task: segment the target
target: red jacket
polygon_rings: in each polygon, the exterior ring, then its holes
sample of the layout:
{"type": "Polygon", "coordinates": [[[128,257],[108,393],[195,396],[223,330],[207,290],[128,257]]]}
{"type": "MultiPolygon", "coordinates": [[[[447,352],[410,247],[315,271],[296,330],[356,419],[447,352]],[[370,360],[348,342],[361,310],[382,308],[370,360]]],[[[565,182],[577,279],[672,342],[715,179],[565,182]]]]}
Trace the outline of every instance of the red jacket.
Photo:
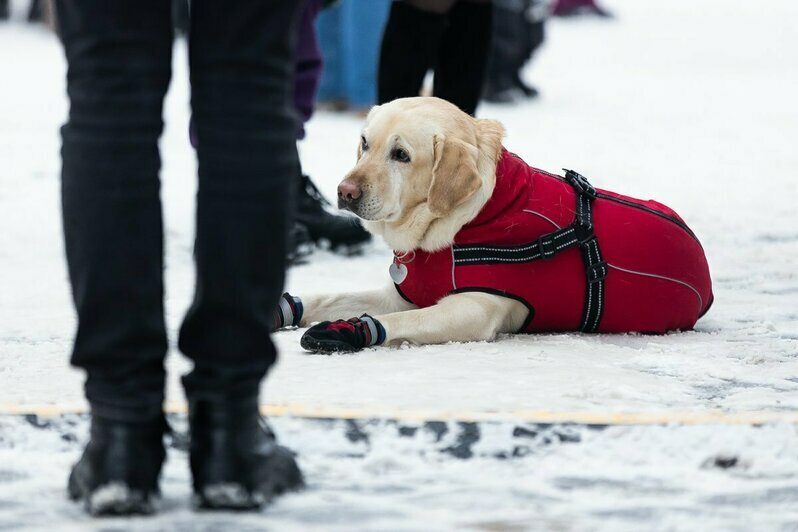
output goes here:
{"type": "Polygon", "coordinates": [[[484,291],[519,300],[531,310],[521,332],[563,331],[664,333],[669,330],[690,329],[708,309],[713,299],[708,265],[700,243],[681,218],[669,208],[654,201],[644,201],[601,190],[580,199],[574,186],[562,178],[529,166],[516,155],[503,151],[496,173],[496,186],[491,198],[475,218],[458,232],[452,247],[432,253],[419,250],[396,257],[393,269],[407,267],[406,276],[393,274],[398,291],[409,301],[421,308],[431,306],[448,294],[469,291],[484,291]],[[586,208],[592,216],[592,230],[562,230],[575,223],[578,211],[586,208]],[[544,236],[558,230],[554,241],[544,236]]]}

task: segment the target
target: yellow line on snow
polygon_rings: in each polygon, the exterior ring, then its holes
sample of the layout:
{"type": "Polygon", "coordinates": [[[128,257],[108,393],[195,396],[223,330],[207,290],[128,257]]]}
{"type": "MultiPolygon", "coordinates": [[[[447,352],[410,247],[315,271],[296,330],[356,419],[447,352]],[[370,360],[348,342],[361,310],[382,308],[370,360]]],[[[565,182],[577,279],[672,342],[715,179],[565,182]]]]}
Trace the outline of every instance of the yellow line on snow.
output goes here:
{"type": "MultiPolygon", "coordinates": [[[[338,419],[392,419],[410,422],[420,422],[433,420],[480,421],[499,421],[533,423],[568,423],[606,425],[666,425],[670,424],[687,425],[711,424],[734,425],[755,425],[769,423],[781,423],[798,424],[798,411],[744,411],[730,412],[709,410],[636,412],[524,410],[506,411],[483,411],[383,408],[366,409],[329,407],[320,407],[298,404],[271,405],[265,404],[260,407],[263,415],[273,417],[323,418],[338,419]]],[[[52,417],[67,414],[84,413],[88,411],[86,403],[63,404],[33,404],[8,403],[0,405],[0,415],[20,415],[33,414],[44,417],[52,417]]],[[[186,403],[167,403],[164,410],[169,413],[186,413],[186,403]]]]}

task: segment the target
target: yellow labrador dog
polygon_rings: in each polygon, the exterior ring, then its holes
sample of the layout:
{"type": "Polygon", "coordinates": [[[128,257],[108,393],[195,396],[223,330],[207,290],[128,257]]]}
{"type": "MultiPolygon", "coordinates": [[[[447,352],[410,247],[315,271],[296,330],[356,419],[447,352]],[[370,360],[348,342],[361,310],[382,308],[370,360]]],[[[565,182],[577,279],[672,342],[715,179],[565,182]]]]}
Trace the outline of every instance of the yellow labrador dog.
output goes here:
{"type": "Polygon", "coordinates": [[[678,214],[661,203],[636,199],[592,187],[582,175],[567,169],[563,178],[530,166],[502,147],[503,128],[498,122],[473,118],[438,98],[406,98],[372,108],[362,131],[357,163],[338,186],[339,206],[359,216],[367,230],[384,238],[396,255],[389,271],[392,283],[384,289],[351,294],[298,297],[283,295],[275,326],[316,324],[302,336],[302,347],[315,352],[353,351],[374,345],[421,344],[494,339],[498,333],[556,331],[661,333],[692,328],[713,302],[708,264],[700,242],[678,214]]]}
{"type": "MultiPolygon", "coordinates": [[[[369,112],[360,139],[356,164],[339,185],[339,208],[347,209],[361,218],[367,231],[382,237],[398,256],[420,250],[433,252],[449,247],[460,229],[477,215],[493,193],[496,165],[502,149],[503,126],[497,121],[473,118],[446,101],[431,96],[400,99],[375,107],[369,112]]],[[[314,351],[351,351],[374,344],[396,345],[406,341],[415,344],[432,344],[453,341],[491,340],[499,333],[518,331],[529,315],[528,306],[516,300],[483,292],[468,292],[448,295],[429,308],[418,308],[401,296],[393,280],[386,288],[352,294],[285,296],[280,305],[284,315],[281,324],[297,324],[301,326],[367,314],[366,319],[353,319],[339,325],[336,338],[303,338],[303,346],[314,351]],[[302,308],[302,317],[297,316],[297,307],[302,308]]]]}

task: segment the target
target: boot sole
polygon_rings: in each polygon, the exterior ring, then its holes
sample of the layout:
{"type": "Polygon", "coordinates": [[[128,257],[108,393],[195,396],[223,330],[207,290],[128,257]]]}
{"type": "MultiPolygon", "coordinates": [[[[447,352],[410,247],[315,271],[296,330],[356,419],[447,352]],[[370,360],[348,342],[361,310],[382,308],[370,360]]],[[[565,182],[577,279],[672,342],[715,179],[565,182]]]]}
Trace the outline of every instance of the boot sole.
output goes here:
{"type": "Polygon", "coordinates": [[[347,343],[333,340],[319,340],[306,334],[300,338],[300,344],[302,348],[314,354],[322,354],[329,355],[335,353],[351,353],[357,351],[357,350],[347,343]]]}
{"type": "Polygon", "coordinates": [[[198,509],[215,510],[232,510],[241,511],[258,509],[265,503],[265,499],[260,493],[252,493],[245,489],[241,484],[231,483],[223,483],[206,486],[194,495],[194,504],[198,509]]]}
{"type": "Polygon", "coordinates": [[[68,489],[69,498],[74,501],[84,501],[85,510],[92,516],[116,516],[139,515],[150,515],[156,512],[159,498],[155,495],[143,493],[139,490],[133,490],[121,482],[113,482],[100,486],[92,492],[89,488],[87,483],[77,475],[73,473],[69,478],[68,489]]]}

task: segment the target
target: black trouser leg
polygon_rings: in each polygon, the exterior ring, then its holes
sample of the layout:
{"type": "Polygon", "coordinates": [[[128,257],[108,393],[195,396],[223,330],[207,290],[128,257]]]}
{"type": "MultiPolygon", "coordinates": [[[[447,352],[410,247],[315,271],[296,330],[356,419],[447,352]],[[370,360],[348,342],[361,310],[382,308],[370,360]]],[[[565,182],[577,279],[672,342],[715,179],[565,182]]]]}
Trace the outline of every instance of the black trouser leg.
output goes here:
{"type": "Polygon", "coordinates": [[[422,10],[402,2],[393,2],[383,36],[380,55],[378,75],[378,103],[382,104],[398,98],[418,96],[426,73],[436,63],[441,39],[447,15],[422,10]]]}
{"type": "Polygon", "coordinates": [[[491,43],[487,68],[485,86],[491,91],[503,91],[512,87],[517,63],[518,50],[522,45],[519,34],[518,26],[523,24],[523,12],[519,9],[514,9],[498,5],[494,7],[493,15],[491,43]]]}
{"type": "Polygon", "coordinates": [[[480,96],[484,80],[492,27],[492,4],[459,1],[448,14],[448,25],[442,39],[434,79],[434,95],[453,103],[468,114],[474,115],[480,96]]]}
{"type": "Polygon", "coordinates": [[[169,2],[158,0],[116,0],[112,1],[60,0],[57,5],[61,36],[68,61],[67,88],[70,101],[69,119],[62,129],[62,191],[65,246],[78,324],[71,363],[88,371],[85,391],[94,413],[111,419],[127,420],[151,418],[160,414],[164,384],[163,360],[167,347],[163,314],[162,259],[162,227],[159,186],[160,159],[157,142],[162,130],[162,102],[170,80],[172,37],[169,2]]]}
{"type": "Polygon", "coordinates": [[[288,216],[299,172],[295,140],[296,120],[290,106],[293,77],[294,26],[302,3],[292,0],[253,0],[229,2],[214,0],[193,0],[189,38],[193,112],[199,168],[195,252],[197,275],[195,297],[180,331],[179,347],[195,364],[195,370],[183,379],[189,398],[227,398],[257,394],[258,384],[277,357],[268,333],[284,280],[288,216]]]}

